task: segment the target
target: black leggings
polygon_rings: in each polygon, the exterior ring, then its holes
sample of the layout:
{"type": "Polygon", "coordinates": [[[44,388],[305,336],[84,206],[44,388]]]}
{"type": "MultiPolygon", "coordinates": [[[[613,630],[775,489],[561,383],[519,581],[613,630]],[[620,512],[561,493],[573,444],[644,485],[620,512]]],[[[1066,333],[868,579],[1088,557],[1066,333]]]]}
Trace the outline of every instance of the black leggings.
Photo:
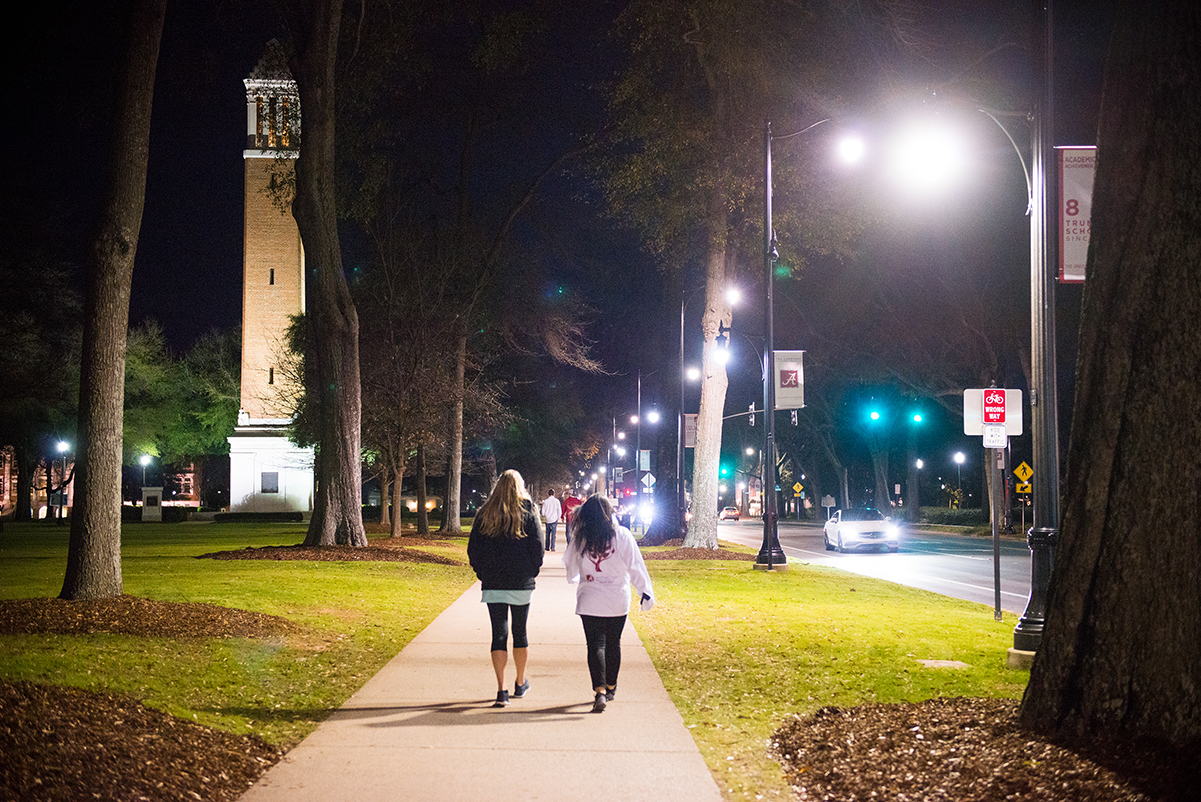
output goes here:
{"type": "Polygon", "coordinates": [[[527,630],[526,626],[528,617],[529,605],[510,605],[506,603],[499,603],[489,602],[487,605],[491,621],[492,631],[491,651],[507,651],[509,609],[512,613],[513,648],[528,648],[527,630]]]}
{"type": "Polygon", "coordinates": [[[620,639],[627,616],[603,617],[581,615],[587,646],[587,658],[593,689],[604,686],[616,687],[621,660],[620,639]]]}

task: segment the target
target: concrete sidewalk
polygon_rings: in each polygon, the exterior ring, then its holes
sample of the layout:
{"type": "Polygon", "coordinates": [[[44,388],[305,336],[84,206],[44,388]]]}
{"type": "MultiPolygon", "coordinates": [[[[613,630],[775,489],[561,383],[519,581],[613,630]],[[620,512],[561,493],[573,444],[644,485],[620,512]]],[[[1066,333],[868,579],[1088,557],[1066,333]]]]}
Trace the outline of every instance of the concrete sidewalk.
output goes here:
{"type": "MultiPolygon", "coordinates": [[[[490,629],[478,582],[449,607],[361,689],[242,797],[245,802],[328,800],[514,801],[547,800],[598,801],[718,802],[722,796],[632,627],[628,622],[622,639],[623,657],[616,698],[602,714],[594,714],[582,627],[574,611],[575,586],[566,583],[561,552],[547,554],[532,600],[529,621],[529,693],[506,708],[493,708],[495,680],[488,653],[490,629]]],[[[506,680],[511,695],[515,670],[510,659],[506,680]]]]}

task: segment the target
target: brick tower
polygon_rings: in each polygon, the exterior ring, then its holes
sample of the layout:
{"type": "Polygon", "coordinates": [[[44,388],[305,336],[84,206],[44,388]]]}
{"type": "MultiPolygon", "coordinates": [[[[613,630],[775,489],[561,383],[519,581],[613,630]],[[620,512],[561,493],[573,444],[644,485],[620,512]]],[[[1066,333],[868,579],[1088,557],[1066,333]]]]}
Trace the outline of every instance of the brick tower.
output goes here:
{"type": "Polygon", "coordinates": [[[313,450],[298,448],[289,441],[290,402],[294,389],[283,366],[286,359],[286,333],[292,316],[304,311],[304,254],[299,232],[290,211],[282,210],[271,192],[272,179],[288,184],[296,155],[300,116],[298,93],[278,43],[272,41],[250,77],[244,80],[247,99],[247,143],[244,152],[244,264],[240,409],[234,435],[230,437],[231,480],[230,509],[236,512],[311,512],[313,497],[313,450]]]}

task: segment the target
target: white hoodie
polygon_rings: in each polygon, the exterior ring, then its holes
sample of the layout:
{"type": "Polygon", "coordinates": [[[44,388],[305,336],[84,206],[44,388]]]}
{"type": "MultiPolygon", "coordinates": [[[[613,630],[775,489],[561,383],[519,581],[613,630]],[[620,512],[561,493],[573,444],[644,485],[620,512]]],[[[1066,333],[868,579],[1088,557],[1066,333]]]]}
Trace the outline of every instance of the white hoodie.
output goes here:
{"type": "Polygon", "coordinates": [[[615,617],[629,614],[631,580],[643,599],[640,606],[643,611],[650,610],[654,604],[653,591],[649,575],[637,544],[629,529],[616,525],[616,534],[607,553],[598,558],[590,554],[581,553],[583,539],[574,537],[563,558],[568,582],[578,584],[576,614],[603,617],[615,617]]]}

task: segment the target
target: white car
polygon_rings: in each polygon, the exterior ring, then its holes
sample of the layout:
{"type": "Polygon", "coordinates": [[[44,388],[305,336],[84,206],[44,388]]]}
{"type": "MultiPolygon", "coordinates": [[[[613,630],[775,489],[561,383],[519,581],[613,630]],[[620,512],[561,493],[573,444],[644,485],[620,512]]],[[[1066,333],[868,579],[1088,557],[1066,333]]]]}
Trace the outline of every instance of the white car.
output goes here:
{"type": "Polygon", "coordinates": [[[826,550],[836,550],[841,553],[868,546],[878,548],[883,547],[893,552],[897,552],[899,548],[899,527],[879,511],[871,508],[837,510],[824,526],[824,541],[826,550]]]}

